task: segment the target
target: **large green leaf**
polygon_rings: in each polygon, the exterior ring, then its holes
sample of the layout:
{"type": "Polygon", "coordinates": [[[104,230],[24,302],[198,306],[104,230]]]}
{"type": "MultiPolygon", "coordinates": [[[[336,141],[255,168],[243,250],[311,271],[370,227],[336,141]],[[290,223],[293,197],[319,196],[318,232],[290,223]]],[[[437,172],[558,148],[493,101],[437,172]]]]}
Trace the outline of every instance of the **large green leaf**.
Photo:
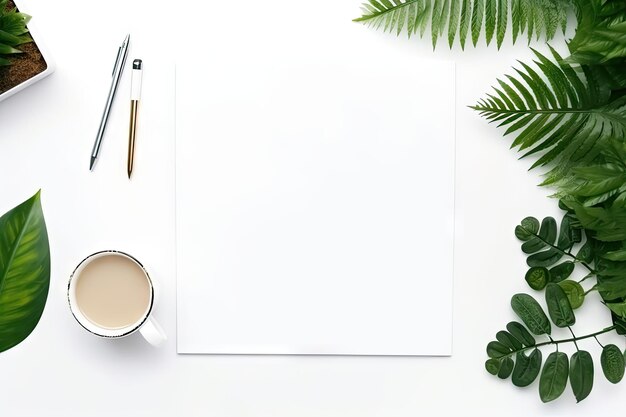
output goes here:
{"type": "Polygon", "coordinates": [[[621,381],[625,372],[625,360],[624,355],[620,349],[614,344],[609,344],[604,346],[601,356],[601,364],[603,372],[608,381],[615,384],[621,381]]]}
{"type": "Polygon", "coordinates": [[[512,297],[511,302],[512,308],[532,333],[538,335],[551,333],[551,325],[545,313],[537,301],[531,295],[520,293],[522,294],[516,294],[512,297]]]}
{"type": "Polygon", "coordinates": [[[547,308],[548,306],[548,312],[553,323],[558,327],[562,328],[574,325],[575,323],[575,316],[567,296],[562,287],[554,283],[549,283],[546,287],[545,293],[547,308]]]}
{"type": "Polygon", "coordinates": [[[506,126],[505,135],[519,132],[511,146],[525,152],[522,157],[534,154],[542,155],[531,167],[544,166],[551,167],[542,184],[560,184],[575,167],[592,163],[613,138],[623,138],[626,134],[626,96],[614,95],[602,69],[594,66],[583,66],[580,71],[565,62],[557,52],[552,50],[553,60],[535,51],[538,71],[521,62],[522,69],[516,69],[518,77],[507,76],[506,80],[499,80],[494,92],[472,107],[492,122],[499,122],[499,126],[506,126]]]}
{"type": "Polygon", "coordinates": [[[38,192],[31,198],[0,217],[0,353],[22,342],[34,329],[40,318],[45,306],[49,288],[50,270],[50,256],[47,232],[38,192]]]}
{"type": "Polygon", "coordinates": [[[555,400],[564,392],[567,382],[569,371],[569,367],[568,358],[566,354],[562,352],[553,352],[547,358],[542,371],[539,384],[539,389],[540,397],[543,402],[547,402],[555,400]]]}
{"type": "Polygon", "coordinates": [[[592,357],[589,352],[580,350],[572,355],[570,365],[570,383],[577,402],[584,400],[590,393],[593,387],[594,369],[592,357]]]}
{"type": "Polygon", "coordinates": [[[450,46],[452,46],[458,34],[463,49],[470,29],[473,44],[476,45],[480,34],[484,33],[488,45],[495,35],[498,49],[503,42],[508,29],[511,25],[514,43],[520,32],[526,32],[529,40],[534,36],[538,37],[543,34],[548,39],[554,37],[559,26],[564,29],[567,22],[567,12],[575,9],[575,2],[564,0],[367,0],[362,6],[362,16],[354,20],[385,31],[401,33],[405,27],[409,37],[417,33],[419,28],[423,35],[422,28],[430,22],[433,47],[436,46],[438,40],[445,32],[450,46]]]}

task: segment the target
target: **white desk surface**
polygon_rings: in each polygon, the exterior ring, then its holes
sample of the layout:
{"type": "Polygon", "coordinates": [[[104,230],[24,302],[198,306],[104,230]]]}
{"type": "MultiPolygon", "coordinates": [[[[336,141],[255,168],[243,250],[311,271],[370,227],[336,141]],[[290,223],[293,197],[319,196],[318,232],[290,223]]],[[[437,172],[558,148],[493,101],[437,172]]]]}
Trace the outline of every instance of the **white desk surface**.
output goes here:
{"type": "MultiPolygon", "coordinates": [[[[598,374],[592,396],[577,406],[569,388],[560,401],[542,406],[537,394],[537,384],[521,390],[484,372],[485,344],[514,316],[509,307],[510,295],[527,289],[523,280],[524,260],[512,231],[523,216],[557,214],[555,203],[544,197],[549,193],[536,187],[537,175],[526,173],[527,161],[519,162],[508,149],[510,142],[467,107],[485,94],[493,83],[519,59],[529,61],[532,53],[525,45],[505,46],[498,54],[496,47],[448,51],[443,45],[434,55],[457,61],[457,173],[453,357],[447,358],[228,356],[184,356],[176,354],[174,191],[174,61],[177,42],[196,42],[173,30],[173,20],[184,20],[185,13],[207,13],[207,20],[229,18],[237,31],[236,16],[211,16],[199,2],[188,1],[191,10],[182,9],[182,3],[140,0],[118,4],[70,0],[61,4],[42,0],[19,1],[22,9],[32,14],[57,62],[56,74],[0,104],[0,209],[3,213],[41,188],[52,252],[52,274],[49,301],[39,326],[23,344],[0,355],[0,414],[13,417],[30,416],[298,416],[385,416],[450,415],[450,411],[466,415],[553,416],[581,416],[617,410],[626,386],[609,384],[598,374]],[[95,250],[110,247],[129,250],[143,261],[161,286],[155,315],[171,337],[163,347],[153,350],[138,335],[116,341],[99,340],[81,329],[69,314],[64,295],[68,275],[82,256],[95,250]],[[96,172],[88,173],[88,159],[109,81],[108,76],[117,45],[130,30],[134,46],[129,58],[142,57],[145,63],[144,91],[137,151],[136,175],[130,184],[125,178],[128,78],[121,87],[96,172]]],[[[580,331],[609,324],[608,314],[589,300],[579,314],[580,331]]],[[[386,35],[390,48],[401,48],[410,53],[432,56],[429,40],[405,40],[386,35]]],[[[590,342],[583,345],[598,357],[597,346],[590,342]]],[[[352,0],[356,17],[360,0],[352,0]]]]}

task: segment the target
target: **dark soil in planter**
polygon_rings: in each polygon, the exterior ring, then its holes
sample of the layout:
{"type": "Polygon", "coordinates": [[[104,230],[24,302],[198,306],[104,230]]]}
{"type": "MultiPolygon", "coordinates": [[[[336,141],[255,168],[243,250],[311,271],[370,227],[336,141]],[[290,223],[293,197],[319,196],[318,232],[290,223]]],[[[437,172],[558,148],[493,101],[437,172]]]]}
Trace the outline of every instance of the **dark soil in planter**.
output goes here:
{"type": "MultiPolygon", "coordinates": [[[[12,55],[8,57],[12,64],[8,66],[0,66],[0,94],[1,94],[42,72],[46,70],[47,65],[40,51],[35,42],[31,42],[18,47],[23,53],[12,55]]],[[[9,0],[8,5],[9,9],[15,7],[13,1],[9,0]]]]}

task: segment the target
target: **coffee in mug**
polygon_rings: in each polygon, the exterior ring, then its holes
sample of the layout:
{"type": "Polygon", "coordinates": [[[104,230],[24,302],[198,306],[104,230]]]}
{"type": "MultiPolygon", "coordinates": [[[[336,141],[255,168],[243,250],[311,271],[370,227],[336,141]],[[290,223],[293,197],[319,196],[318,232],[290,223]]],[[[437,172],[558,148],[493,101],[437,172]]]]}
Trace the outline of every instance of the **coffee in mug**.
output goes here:
{"type": "Polygon", "coordinates": [[[164,333],[158,324],[149,318],[154,300],[154,289],[149,275],[141,263],[131,256],[123,252],[110,250],[95,253],[84,259],[75,270],[70,279],[68,287],[68,297],[71,311],[78,322],[87,330],[99,336],[114,338],[126,336],[138,330],[151,344],[158,344],[165,339],[164,333]]]}

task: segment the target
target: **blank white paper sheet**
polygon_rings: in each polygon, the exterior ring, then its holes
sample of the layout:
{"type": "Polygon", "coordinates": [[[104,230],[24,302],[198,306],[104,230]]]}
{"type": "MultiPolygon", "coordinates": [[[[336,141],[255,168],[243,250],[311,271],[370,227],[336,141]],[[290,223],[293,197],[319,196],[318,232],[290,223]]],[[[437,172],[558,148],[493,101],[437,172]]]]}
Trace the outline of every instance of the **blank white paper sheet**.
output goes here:
{"type": "Polygon", "coordinates": [[[200,9],[190,18],[197,21],[179,52],[177,64],[177,300],[178,353],[235,354],[438,355],[451,355],[454,191],[454,67],[450,62],[426,61],[407,47],[399,47],[395,39],[350,21],[358,12],[358,2],[321,1],[316,4],[278,0],[268,10],[266,3],[244,0],[211,4],[212,18],[203,23],[200,9]],[[232,16],[229,21],[214,16],[232,16]]]}

